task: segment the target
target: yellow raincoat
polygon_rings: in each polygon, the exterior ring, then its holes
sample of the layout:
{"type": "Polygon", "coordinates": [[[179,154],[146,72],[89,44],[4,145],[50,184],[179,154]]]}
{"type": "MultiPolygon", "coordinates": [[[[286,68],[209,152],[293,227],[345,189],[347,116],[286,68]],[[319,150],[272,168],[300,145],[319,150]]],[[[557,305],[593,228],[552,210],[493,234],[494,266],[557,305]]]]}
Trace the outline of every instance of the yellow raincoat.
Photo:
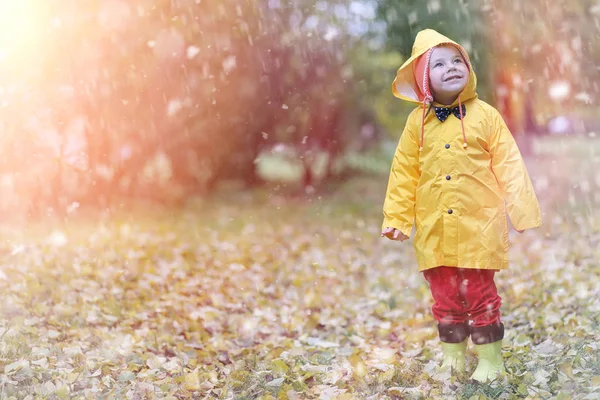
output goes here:
{"type": "Polygon", "coordinates": [[[435,31],[427,29],[417,35],[411,56],[400,68],[392,86],[394,96],[420,105],[408,117],[393,160],[383,209],[384,219],[382,226],[396,228],[409,237],[416,220],[416,231],[414,242],[419,271],[441,266],[486,269],[508,269],[508,239],[507,212],[516,231],[541,226],[541,212],[532,184],[514,138],[497,110],[478,98],[476,91],[476,78],[465,50],[453,41],[435,31]],[[450,115],[443,123],[437,119],[434,112],[429,112],[424,121],[423,149],[419,152],[421,135],[423,107],[430,107],[419,102],[412,64],[429,49],[444,43],[454,44],[460,49],[470,69],[469,81],[460,96],[460,101],[465,105],[464,134],[460,119],[450,115]]]}

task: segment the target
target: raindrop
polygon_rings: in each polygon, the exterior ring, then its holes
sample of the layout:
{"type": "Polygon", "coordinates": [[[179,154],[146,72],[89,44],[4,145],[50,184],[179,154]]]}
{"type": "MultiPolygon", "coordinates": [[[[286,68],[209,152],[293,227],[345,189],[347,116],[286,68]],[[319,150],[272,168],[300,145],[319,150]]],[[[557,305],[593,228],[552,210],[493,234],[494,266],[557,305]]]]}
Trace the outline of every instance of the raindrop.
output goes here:
{"type": "Polygon", "coordinates": [[[553,99],[558,101],[563,100],[569,95],[570,91],[570,84],[565,81],[556,81],[551,84],[548,91],[550,97],[553,99]]]}
{"type": "Polygon", "coordinates": [[[187,55],[188,59],[193,59],[200,51],[200,49],[198,47],[194,46],[189,46],[187,49],[187,55]]]}
{"type": "Polygon", "coordinates": [[[222,64],[223,70],[226,74],[230,73],[236,66],[237,61],[236,60],[236,56],[232,56],[234,55],[228,57],[224,60],[222,64]]]}
{"type": "Polygon", "coordinates": [[[408,13],[408,19],[409,25],[412,25],[416,23],[418,19],[417,12],[415,11],[411,11],[413,12],[408,13]]]}
{"type": "Polygon", "coordinates": [[[430,14],[439,12],[441,8],[441,5],[439,0],[433,0],[429,2],[427,7],[430,14]]]}

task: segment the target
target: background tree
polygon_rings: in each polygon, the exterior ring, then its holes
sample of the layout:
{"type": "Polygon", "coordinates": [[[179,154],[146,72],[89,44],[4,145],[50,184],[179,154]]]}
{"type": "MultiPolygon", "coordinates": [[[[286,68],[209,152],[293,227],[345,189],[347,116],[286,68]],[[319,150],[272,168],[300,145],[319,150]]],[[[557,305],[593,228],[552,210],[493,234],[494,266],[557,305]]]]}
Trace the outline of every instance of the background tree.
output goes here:
{"type": "Polygon", "coordinates": [[[2,109],[4,146],[13,147],[14,158],[4,160],[3,173],[12,176],[26,175],[44,179],[13,179],[10,184],[24,194],[36,193],[34,202],[41,213],[48,208],[64,211],[72,201],[107,206],[118,197],[145,195],[161,201],[180,201],[193,194],[207,194],[223,179],[242,179],[248,187],[261,182],[255,166],[258,155],[276,144],[287,146],[304,170],[304,186],[317,184],[313,175],[317,152],[326,154],[329,161],[323,179],[332,179],[338,171],[332,166],[358,131],[348,123],[357,108],[364,107],[353,95],[353,69],[347,53],[361,38],[347,31],[347,22],[352,15],[346,2],[322,2],[299,0],[294,2],[234,1],[114,1],[70,2],[38,9],[37,33],[44,32],[42,42],[29,47],[37,51],[15,52],[0,67],[5,77],[11,76],[10,90],[3,93],[7,107],[2,109]],[[36,159],[19,157],[37,147],[36,159]]]}

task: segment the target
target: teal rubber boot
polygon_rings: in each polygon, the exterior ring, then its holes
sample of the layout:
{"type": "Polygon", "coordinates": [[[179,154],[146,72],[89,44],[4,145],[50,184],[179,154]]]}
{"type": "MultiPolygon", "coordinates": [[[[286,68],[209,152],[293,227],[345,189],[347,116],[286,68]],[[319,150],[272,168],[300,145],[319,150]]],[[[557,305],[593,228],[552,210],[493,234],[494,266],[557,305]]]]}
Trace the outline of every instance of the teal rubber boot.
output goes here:
{"type": "Polygon", "coordinates": [[[484,383],[488,381],[492,381],[501,373],[505,372],[505,369],[501,353],[502,347],[502,340],[500,340],[495,342],[486,344],[475,345],[475,350],[479,359],[477,367],[471,377],[471,379],[484,383]]]}
{"type": "Polygon", "coordinates": [[[440,368],[442,370],[450,369],[451,371],[459,373],[465,373],[466,359],[465,355],[466,351],[468,342],[468,337],[463,342],[457,343],[446,343],[442,342],[443,362],[440,368]]]}

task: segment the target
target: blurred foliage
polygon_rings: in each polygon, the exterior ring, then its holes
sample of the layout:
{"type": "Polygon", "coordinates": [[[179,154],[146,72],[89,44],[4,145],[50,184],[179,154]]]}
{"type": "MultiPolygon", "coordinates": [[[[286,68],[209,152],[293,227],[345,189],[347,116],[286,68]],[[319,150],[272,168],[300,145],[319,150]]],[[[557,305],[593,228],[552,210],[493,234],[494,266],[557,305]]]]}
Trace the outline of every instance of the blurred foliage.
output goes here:
{"type": "Polygon", "coordinates": [[[465,45],[476,67],[481,98],[498,106],[516,132],[527,128],[526,115],[538,125],[563,112],[594,120],[598,88],[598,6],[592,1],[561,2],[555,7],[542,0],[529,2],[461,0],[457,2],[402,0],[395,1],[235,0],[132,0],[46,2],[30,0],[12,6],[0,18],[3,34],[0,44],[0,147],[5,155],[0,162],[1,210],[21,209],[28,213],[63,212],[76,203],[107,207],[128,196],[143,196],[178,205],[191,196],[210,193],[225,179],[244,180],[246,187],[262,183],[259,167],[261,155],[283,156],[300,169],[300,182],[306,189],[344,177],[354,168],[346,163],[347,155],[367,151],[384,136],[396,141],[412,106],[392,97],[390,86],[397,69],[408,56],[417,31],[431,27],[465,45]],[[316,164],[325,173],[314,174],[316,164]]]}
{"type": "Polygon", "coordinates": [[[11,156],[1,160],[6,189],[30,199],[27,207],[40,213],[48,206],[61,211],[72,201],[109,205],[114,197],[142,195],[179,203],[189,195],[207,193],[222,179],[241,178],[250,186],[260,182],[255,163],[259,154],[277,145],[302,164],[304,187],[316,184],[310,168],[318,153],[327,153],[328,167],[324,179],[332,179],[341,171],[332,167],[347,146],[373,138],[360,139],[361,126],[368,122],[375,124],[368,100],[356,97],[353,69],[347,53],[361,39],[347,31],[348,7],[344,2],[318,2],[307,0],[290,2],[191,0],[163,1],[136,0],[132,2],[112,1],[65,2],[46,12],[42,29],[48,33],[38,54],[21,54],[19,61],[32,61],[19,71],[17,62],[0,64],[4,76],[3,84],[2,135],[3,146],[11,156]]]}
{"type": "Polygon", "coordinates": [[[405,102],[400,102],[391,95],[391,84],[396,71],[404,59],[398,52],[390,51],[376,51],[364,46],[357,46],[350,51],[350,57],[354,66],[357,92],[363,109],[369,112],[374,122],[392,138],[398,138],[402,130],[408,114],[415,106],[405,102]]]}

